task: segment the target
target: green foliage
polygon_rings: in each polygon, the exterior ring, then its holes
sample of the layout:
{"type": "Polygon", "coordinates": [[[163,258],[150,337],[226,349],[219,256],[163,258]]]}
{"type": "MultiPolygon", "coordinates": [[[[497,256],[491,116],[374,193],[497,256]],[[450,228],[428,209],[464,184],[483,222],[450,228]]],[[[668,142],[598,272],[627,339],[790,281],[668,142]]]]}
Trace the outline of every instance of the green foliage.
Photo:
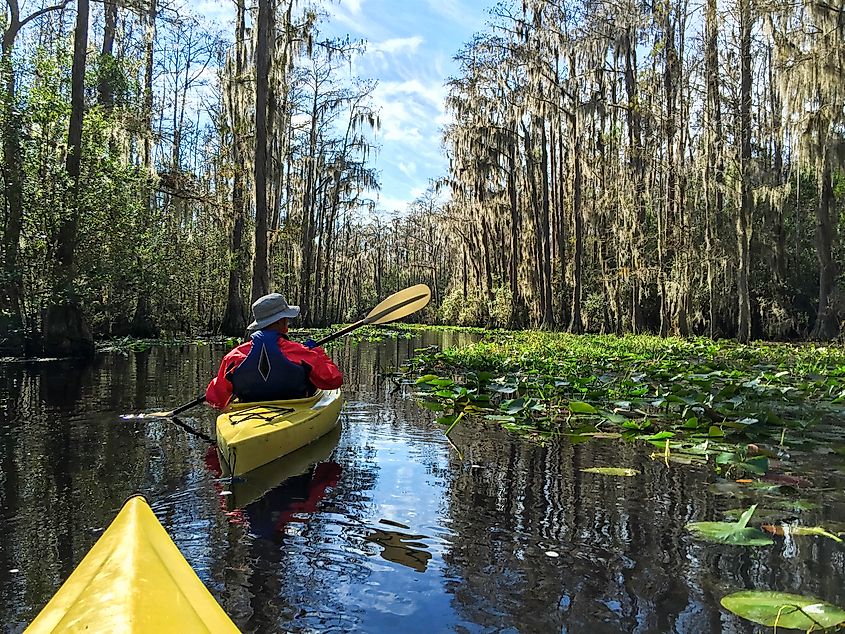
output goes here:
{"type": "Polygon", "coordinates": [[[809,631],[817,631],[845,624],[845,610],[815,598],[779,592],[746,590],[734,593],[722,598],[721,603],[723,607],[737,615],[756,623],[780,629],[797,629],[809,631]]]}
{"type": "Polygon", "coordinates": [[[698,538],[722,544],[742,546],[767,546],[773,543],[772,539],[756,528],[748,528],[747,525],[757,507],[756,503],[745,511],[736,523],[724,522],[690,522],[685,527],[698,538]]]}
{"type": "Polygon", "coordinates": [[[440,402],[442,409],[455,413],[464,407],[455,395],[462,386],[475,394],[472,412],[532,437],[566,433],[578,438],[620,437],[655,444],[655,458],[685,464],[708,463],[723,477],[759,477],[769,473],[771,455],[754,444],[765,440],[782,445],[785,440],[812,438],[812,422],[845,402],[845,348],[830,346],[771,344],[741,345],[727,341],[666,339],[650,336],[581,336],[544,332],[482,331],[486,335],[477,343],[457,348],[421,351],[407,366],[408,373],[430,377],[417,387],[428,404],[440,402]],[[450,394],[432,388],[441,377],[449,377],[450,394]],[[485,405],[478,400],[483,394],[489,399],[485,405]]]}

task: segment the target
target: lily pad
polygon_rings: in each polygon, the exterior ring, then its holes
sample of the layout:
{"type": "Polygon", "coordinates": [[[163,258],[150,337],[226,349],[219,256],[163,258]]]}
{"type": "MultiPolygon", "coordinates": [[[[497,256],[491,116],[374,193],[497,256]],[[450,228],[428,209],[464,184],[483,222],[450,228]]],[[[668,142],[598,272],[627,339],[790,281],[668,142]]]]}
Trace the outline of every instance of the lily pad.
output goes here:
{"type": "Polygon", "coordinates": [[[609,467],[593,467],[581,469],[582,472],[592,473],[615,476],[631,477],[640,474],[638,470],[631,468],[609,467]]]}
{"type": "Polygon", "coordinates": [[[568,409],[574,414],[594,414],[598,413],[597,408],[590,404],[582,401],[570,401],[568,405],[568,409]]]}
{"type": "Polygon", "coordinates": [[[685,526],[697,538],[717,543],[742,546],[764,546],[773,544],[773,540],[759,529],[746,527],[758,505],[754,504],[744,512],[736,523],[726,522],[691,522],[685,526]]]}
{"type": "Polygon", "coordinates": [[[845,610],[811,597],[772,591],[741,591],[723,597],[721,601],[722,606],[737,615],[756,623],[772,627],[810,631],[833,627],[845,622],[845,610]]]}

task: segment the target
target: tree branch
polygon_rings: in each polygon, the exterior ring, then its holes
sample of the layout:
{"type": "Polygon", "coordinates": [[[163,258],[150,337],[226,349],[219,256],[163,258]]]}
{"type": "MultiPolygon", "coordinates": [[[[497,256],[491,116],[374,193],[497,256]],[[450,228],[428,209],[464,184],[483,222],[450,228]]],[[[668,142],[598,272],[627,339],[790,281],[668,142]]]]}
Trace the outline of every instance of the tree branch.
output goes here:
{"type": "Polygon", "coordinates": [[[64,10],[70,2],[70,0],[63,0],[61,3],[44,7],[23,19],[19,24],[19,28],[23,28],[27,23],[49,12],[56,10],[64,10]]]}

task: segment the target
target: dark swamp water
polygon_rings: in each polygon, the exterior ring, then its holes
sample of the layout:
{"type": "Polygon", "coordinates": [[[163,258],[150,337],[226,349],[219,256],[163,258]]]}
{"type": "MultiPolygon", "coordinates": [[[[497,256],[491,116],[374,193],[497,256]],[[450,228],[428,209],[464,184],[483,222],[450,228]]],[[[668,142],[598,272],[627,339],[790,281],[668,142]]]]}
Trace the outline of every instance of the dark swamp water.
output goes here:
{"type": "MultiPolygon", "coordinates": [[[[347,343],[330,351],[348,379],[341,431],[239,485],[220,481],[215,456],[208,444],[171,423],[156,420],[122,421],[119,414],[174,407],[200,394],[225,350],[220,346],[188,346],[128,354],[102,353],[86,367],[64,361],[0,364],[0,619],[8,632],[21,631],[58,588],[133,492],[144,492],[169,534],[220,604],[243,631],[568,632],[765,632],[721,609],[721,596],[739,589],[766,589],[808,594],[845,607],[845,546],[821,537],[777,537],[774,546],[759,549],[711,545],[693,540],[683,527],[688,521],[722,519],[721,511],[751,504],[730,486],[718,486],[709,471],[650,460],[651,445],[592,443],[573,445],[563,440],[541,447],[519,441],[498,428],[476,424],[455,427],[452,448],[431,413],[417,406],[410,386],[402,386],[382,375],[422,345],[456,343],[461,334],[429,333],[415,340],[347,343]],[[594,465],[625,465],[642,470],[636,478],[615,478],[579,471],[594,465]]],[[[819,507],[799,515],[802,524],[845,527],[845,458],[808,457],[819,507]]],[[[186,421],[213,434],[214,412],[197,408],[186,421]]]]}

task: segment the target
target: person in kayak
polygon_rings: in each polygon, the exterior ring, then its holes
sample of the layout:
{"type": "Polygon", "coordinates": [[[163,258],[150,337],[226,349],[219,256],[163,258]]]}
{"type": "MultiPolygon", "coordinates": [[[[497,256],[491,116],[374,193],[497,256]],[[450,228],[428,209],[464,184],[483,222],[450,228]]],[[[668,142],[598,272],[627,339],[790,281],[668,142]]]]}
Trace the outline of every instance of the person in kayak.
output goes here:
{"type": "Polygon", "coordinates": [[[342,376],[338,368],[322,349],[309,339],[303,344],[292,341],[288,338],[288,320],[299,316],[300,308],[288,304],[284,296],[278,293],[271,293],[260,298],[253,303],[252,309],[255,320],[248,328],[254,332],[249,341],[234,348],[223,358],[217,376],[212,379],[206,390],[206,401],[215,408],[224,409],[233,397],[243,402],[290,399],[307,397],[315,393],[316,389],[336,389],[342,385],[342,376]]]}

